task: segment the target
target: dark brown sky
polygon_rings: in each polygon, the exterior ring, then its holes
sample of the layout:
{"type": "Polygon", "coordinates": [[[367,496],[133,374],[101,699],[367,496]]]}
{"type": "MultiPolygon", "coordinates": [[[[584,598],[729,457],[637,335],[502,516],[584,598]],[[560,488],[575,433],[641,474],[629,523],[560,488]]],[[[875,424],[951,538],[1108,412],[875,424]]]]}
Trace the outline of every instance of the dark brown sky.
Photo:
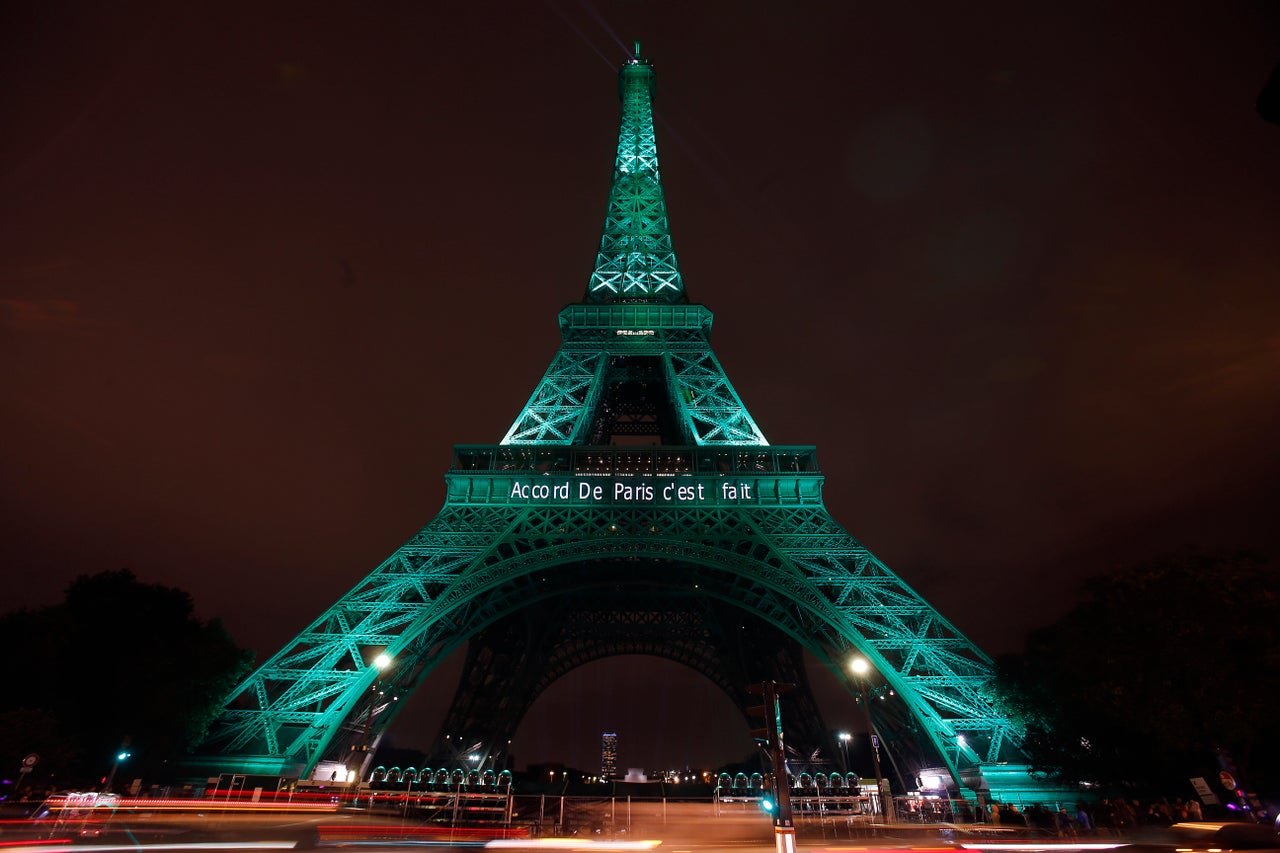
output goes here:
{"type": "MultiPolygon", "coordinates": [[[[743,399],[773,444],[817,444],[832,514],[982,647],[1001,654],[1070,605],[1080,577],[1187,546],[1274,551],[1280,542],[1280,128],[1259,119],[1253,101],[1280,57],[1278,7],[1260,3],[557,3],[7,3],[0,26],[0,535],[9,607],[51,604],[75,575],[122,567],[191,592],[204,616],[219,616],[263,660],[435,515],[452,444],[499,441],[557,348],[556,310],[583,294],[603,220],[618,120],[614,70],[635,37],[658,68],[658,140],[676,246],[690,296],[716,312],[715,348],[743,399]]],[[[744,735],[707,758],[705,731],[738,724],[670,672],[637,695],[642,669],[589,670],[555,688],[522,732],[527,761],[597,746],[600,727],[620,728],[623,764],[718,760],[740,754],[744,735]],[[671,725],[655,736],[625,715],[660,682],[669,714],[704,713],[686,745],[671,725]]],[[[135,651],[161,639],[123,623],[111,643],[135,651]]]]}

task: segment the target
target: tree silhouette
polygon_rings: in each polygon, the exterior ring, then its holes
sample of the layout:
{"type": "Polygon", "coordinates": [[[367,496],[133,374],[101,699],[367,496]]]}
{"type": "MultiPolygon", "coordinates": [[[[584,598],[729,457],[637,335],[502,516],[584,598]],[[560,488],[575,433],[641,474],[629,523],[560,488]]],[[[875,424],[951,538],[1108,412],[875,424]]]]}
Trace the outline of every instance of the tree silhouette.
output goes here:
{"type": "Polygon", "coordinates": [[[1219,752],[1228,752],[1247,784],[1264,791],[1280,790],[1280,755],[1271,732],[1280,695],[1280,566],[1252,555],[1207,555],[1191,553],[1123,569],[1085,582],[1086,598],[1059,621],[1030,635],[1024,652],[1000,660],[1000,680],[1004,694],[1029,723],[1029,748],[1035,768],[1069,783],[1089,782],[1141,795],[1190,795],[1190,777],[1217,778],[1219,752]]]}
{"type": "Polygon", "coordinates": [[[97,784],[109,769],[124,744],[132,754],[115,779],[118,787],[131,778],[164,781],[169,761],[200,741],[227,694],[251,666],[251,653],[238,648],[219,620],[197,620],[190,596],[182,590],[138,581],[130,570],[120,570],[79,577],[68,587],[63,604],[0,615],[0,678],[7,687],[0,702],[0,766],[17,767],[23,755],[34,752],[43,756],[32,781],[66,787],[97,784]]]}

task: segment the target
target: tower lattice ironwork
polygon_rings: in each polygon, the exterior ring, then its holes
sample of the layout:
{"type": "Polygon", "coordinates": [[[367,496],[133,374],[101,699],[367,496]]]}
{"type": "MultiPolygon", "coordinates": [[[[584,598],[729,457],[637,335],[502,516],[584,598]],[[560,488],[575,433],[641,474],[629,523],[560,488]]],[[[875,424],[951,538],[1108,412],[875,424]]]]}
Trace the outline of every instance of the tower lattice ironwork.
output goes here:
{"type": "MultiPolygon", "coordinates": [[[[771,445],[740,400],[710,346],[712,312],[688,300],[672,244],[653,130],[653,70],[647,59],[633,58],[619,72],[622,120],[603,237],[584,298],[558,314],[563,343],[531,397],[499,445],[456,445],[440,513],[234,690],[194,763],[223,771],[304,776],[349,764],[354,744],[373,743],[394,722],[407,697],[450,652],[470,643],[465,669],[445,730],[486,752],[501,750],[534,700],[556,677],[588,661],[621,654],[653,654],[679,661],[706,675],[745,709],[745,685],[766,680],[804,682],[801,650],[807,650],[858,695],[845,664],[856,653],[872,663],[885,701],[873,704],[892,759],[906,777],[924,765],[947,768],[960,786],[995,788],[995,765],[1018,765],[1020,731],[990,692],[993,661],[832,518],[822,503],[823,481],[812,447],[771,445]],[[394,663],[380,672],[371,662],[384,652],[394,663]]],[[[787,699],[788,742],[805,750],[837,752],[806,689],[787,699]]],[[[751,749],[744,711],[744,751],[751,749]]]]}

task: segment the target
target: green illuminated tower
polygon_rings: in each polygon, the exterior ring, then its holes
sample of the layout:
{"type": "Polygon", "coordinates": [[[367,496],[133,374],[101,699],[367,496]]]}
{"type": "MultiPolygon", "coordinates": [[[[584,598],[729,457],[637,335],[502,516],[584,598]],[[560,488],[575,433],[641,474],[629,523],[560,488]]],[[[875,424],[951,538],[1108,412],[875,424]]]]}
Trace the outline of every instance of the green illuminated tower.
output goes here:
{"type": "MultiPolygon", "coordinates": [[[[403,702],[453,650],[468,644],[467,663],[438,749],[465,739],[467,750],[499,753],[535,697],[558,676],[594,658],[641,653],[677,659],[713,679],[746,710],[746,685],[768,679],[801,682],[786,730],[812,754],[836,752],[803,686],[802,649],[839,674],[853,703],[870,686],[875,723],[900,779],[928,766],[942,768],[966,791],[1023,784],[1018,729],[987,693],[993,662],[831,517],[822,503],[823,481],[812,446],[771,446],[739,398],[710,346],[712,312],[688,301],[674,251],[660,176],[652,119],[653,68],[637,57],[620,69],[621,127],[603,235],[584,298],[559,312],[562,346],[500,444],[456,446],[440,513],[234,690],[195,763],[212,771],[329,777],[343,767],[370,766],[366,750],[392,724],[403,702]],[[867,686],[854,681],[846,665],[854,655],[869,660],[874,672],[867,686]],[[381,669],[372,662],[384,652],[393,662],[381,669]]],[[[744,712],[744,754],[751,749],[744,712]]]]}

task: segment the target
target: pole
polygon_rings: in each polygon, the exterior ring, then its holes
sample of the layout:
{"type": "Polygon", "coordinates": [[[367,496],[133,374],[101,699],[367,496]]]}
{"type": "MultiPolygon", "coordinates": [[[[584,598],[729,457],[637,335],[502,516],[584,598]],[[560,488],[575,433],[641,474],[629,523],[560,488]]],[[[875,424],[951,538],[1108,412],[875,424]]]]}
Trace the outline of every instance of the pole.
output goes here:
{"type": "Polygon", "coordinates": [[[392,662],[392,658],[384,652],[374,659],[372,666],[376,674],[370,689],[370,698],[359,744],[351,747],[352,753],[348,765],[349,774],[354,770],[352,782],[354,789],[353,805],[357,805],[358,795],[368,751],[368,741],[377,706],[381,693],[382,673],[392,662]]]}
{"type": "Polygon", "coordinates": [[[127,749],[131,738],[126,738],[122,744],[120,750],[117,754],[113,764],[102,789],[102,793],[109,793],[113,784],[115,776],[122,761],[123,761],[131,756],[127,749]]]}
{"type": "Polygon", "coordinates": [[[862,702],[866,718],[867,729],[876,780],[877,807],[882,817],[888,820],[884,793],[884,788],[878,752],[878,739],[871,716],[865,682],[863,678],[859,677],[859,683],[862,702]]]}
{"type": "Polygon", "coordinates": [[[105,793],[110,792],[111,787],[119,765],[121,757],[117,756],[106,779],[102,790],[105,793]]]}
{"type": "Polygon", "coordinates": [[[753,730],[752,735],[766,740],[771,766],[771,785],[777,807],[774,819],[775,845],[777,853],[796,853],[795,829],[789,794],[789,782],[786,764],[778,695],[794,689],[794,685],[768,681],[758,685],[749,685],[746,689],[749,694],[760,694],[764,700],[762,706],[747,709],[749,714],[762,716],[765,724],[763,729],[753,730]]]}
{"type": "Polygon", "coordinates": [[[368,741],[373,719],[374,709],[377,702],[379,681],[375,681],[371,689],[371,696],[364,723],[359,744],[352,747],[352,755],[348,765],[348,769],[352,776],[351,785],[353,789],[353,805],[358,805],[358,798],[364,763],[368,748],[368,741]]]}

